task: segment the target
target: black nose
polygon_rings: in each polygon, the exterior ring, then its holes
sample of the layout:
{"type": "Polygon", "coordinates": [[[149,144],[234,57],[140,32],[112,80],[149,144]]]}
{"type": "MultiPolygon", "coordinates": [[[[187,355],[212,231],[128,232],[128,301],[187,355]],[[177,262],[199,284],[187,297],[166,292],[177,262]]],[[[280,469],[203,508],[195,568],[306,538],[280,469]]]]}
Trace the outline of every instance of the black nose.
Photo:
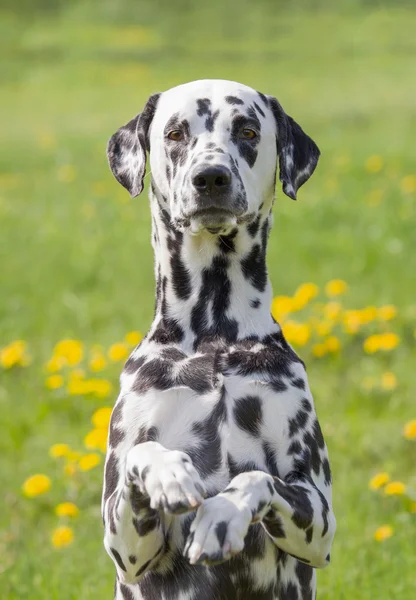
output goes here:
{"type": "Polygon", "coordinates": [[[231,172],[226,166],[208,166],[194,174],[192,178],[192,184],[199,192],[216,193],[221,193],[225,192],[229,189],[231,182],[231,172]]]}

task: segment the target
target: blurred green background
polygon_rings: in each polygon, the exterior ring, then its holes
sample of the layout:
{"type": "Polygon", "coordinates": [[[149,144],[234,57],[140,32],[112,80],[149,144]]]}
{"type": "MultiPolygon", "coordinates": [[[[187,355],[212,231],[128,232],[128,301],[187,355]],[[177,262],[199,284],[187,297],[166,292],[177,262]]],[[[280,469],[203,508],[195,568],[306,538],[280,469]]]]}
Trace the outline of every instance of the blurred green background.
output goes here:
{"type": "Polygon", "coordinates": [[[274,226],[269,247],[269,270],[276,295],[292,295],[303,282],[314,282],[323,291],[313,305],[295,321],[329,323],[327,332],[339,339],[340,350],[319,355],[316,346],[325,335],[316,331],[297,349],[307,363],[311,385],[332,461],[338,530],[331,567],[319,574],[319,599],[409,599],[414,596],[416,510],[415,481],[415,432],[405,424],[415,418],[416,239],[415,234],[416,169],[416,8],[414,2],[354,0],[187,2],[180,0],[90,0],[3,0],[0,12],[2,148],[0,154],[0,346],[2,350],[0,370],[0,462],[3,499],[0,515],[0,594],[2,598],[81,600],[112,597],[114,569],[103,549],[99,508],[102,465],[85,473],[76,466],[79,455],[68,456],[66,466],[48,455],[49,446],[60,441],[81,452],[94,410],[113,404],[123,357],[123,338],[128,331],[146,331],[152,318],[154,290],[148,201],[145,194],[133,200],[113,179],[106,164],[105,147],[110,134],[139,111],[150,94],[193,79],[218,78],[237,80],[278,98],[284,107],[317,142],[323,154],[317,171],[293,203],[278,190],[274,226]],[[61,381],[48,379],[55,370],[49,362],[55,344],[62,339],[81,340],[84,357],[56,370],[64,379],[85,378],[94,354],[105,357],[101,374],[113,385],[113,393],[76,392],[61,381]],[[76,502],[81,514],[69,524],[75,534],[73,544],[58,549],[50,542],[53,529],[68,522],[54,514],[55,505],[66,500],[76,502]],[[368,490],[370,477],[383,471],[406,485],[404,495],[368,490]],[[27,476],[43,472],[53,481],[50,492],[28,499],[20,490],[27,476]],[[365,352],[365,338],[393,332],[399,341],[390,351],[365,352]],[[331,278],[346,281],[349,291],[341,297],[325,299],[324,286],[331,278]],[[352,336],[345,326],[349,309],[371,309],[352,336]],[[398,315],[386,321],[373,308],[391,304],[398,315]],[[374,533],[384,524],[391,528],[384,541],[374,533]]]}

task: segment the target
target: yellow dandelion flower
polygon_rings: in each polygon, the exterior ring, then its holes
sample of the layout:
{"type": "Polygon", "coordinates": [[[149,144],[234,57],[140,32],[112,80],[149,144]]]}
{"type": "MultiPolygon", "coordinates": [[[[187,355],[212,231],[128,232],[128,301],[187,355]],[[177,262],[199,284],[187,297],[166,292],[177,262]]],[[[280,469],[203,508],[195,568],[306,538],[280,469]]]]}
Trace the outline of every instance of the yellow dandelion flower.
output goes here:
{"type": "Polygon", "coordinates": [[[404,437],[410,440],[412,440],[416,439],[416,419],[410,421],[406,423],[404,427],[403,432],[404,437]]]}
{"type": "Polygon", "coordinates": [[[318,357],[322,357],[327,353],[327,349],[325,344],[323,343],[317,343],[319,344],[314,344],[312,348],[312,352],[313,356],[318,357]]]}
{"type": "Polygon", "coordinates": [[[49,477],[43,474],[36,474],[26,479],[22,487],[23,493],[28,497],[34,497],[45,493],[49,491],[51,487],[51,481],[49,477]]]}
{"type": "Polygon", "coordinates": [[[306,283],[302,284],[297,288],[292,301],[293,305],[293,310],[299,310],[303,308],[314,298],[318,295],[319,289],[317,285],[311,282],[306,283]]]}
{"type": "Polygon", "coordinates": [[[77,175],[75,167],[72,165],[69,164],[61,166],[58,170],[58,178],[61,182],[66,183],[71,183],[75,180],[77,175]]]}
{"type": "Polygon", "coordinates": [[[7,346],[0,349],[0,363],[6,370],[15,366],[27,366],[30,362],[30,357],[27,351],[27,346],[25,341],[19,340],[15,340],[7,346]]]}
{"type": "Polygon", "coordinates": [[[374,539],[379,542],[381,542],[389,538],[393,535],[393,528],[389,525],[384,525],[380,527],[374,532],[374,539]]]}
{"type": "Polygon", "coordinates": [[[73,531],[70,527],[66,526],[61,526],[54,529],[51,538],[52,545],[57,549],[65,547],[69,545],[73,542],[74,536],[73,531]]]}
{"type": "Polygon", "coordinates": [[[51,373],[55,373],[61,370],[67,363],[66,359],[62,356],[56,356],[54,355],[46,364],[46,370],[51,373]]]}
{"type": "Polygon", "coordinates": [[[344,312],[343,319],[343,324],[345,332],[352,335],[356,334],[359,330],[361,325],[361,320],[360,316],[359,311],[355,310],[348,310],[344,312]]]}
{"type": "Polygon", "coordinates": [[[383,167],[383,160],[381,156],[377,155],[372,155],[367,158],[367,159],[365,163],[365,168],[367,172],[372,173],[377,173],[381,171],[383,167]]]}
{"type": "Polygon", "coordinates": [[[68,365],[73,366],[77,365],[81,361],[83,357],[83,346],[82,342],[78,340],[73,340],[67,339],[61,341],[57,343],[54,349],[54,355],[65,359],[68,365]]]}
{"type": "Polygon", "coordinates": [[[69,395],[85,395],[90,393],[91,389],[88,381],[79,379],[70,379],[67,385],[67,391],[69,395]]]}
{"type": "Polygon", "coordinates": [[[341,348],[341,344],[339,339],[335,336],[331,336],[326,339],[324,343],[328,352],[334,353],[338,352],[341,348]]]}
{"type": "Polygon", "coordinates": [[[400,341],[400,339],[398,335],[394,333],[390,332],[391,333],[386,333],[379,336],[380,340],[380,348],[383,350],[388,351],[393,349],[397,347],[400,341]]]}
{"type": "Polygon", "coordinates": [[[342,310],[342,305],[338,302],[333,302],[330,302],[324,306],[324,314],[325,318],[331,321],[335,321],[340,317],[342,310]]]}
{"type": "Polygon", "coordinates": [[[83,456],[79,461],[79,468],[83,471],[88,471],[92,469],[99,464],[101,460],[100,456],[96,453],[91,453],[83,456]]]}
{"type": "Polygon", "coordinates": [[[387,321],[391,320],[396,317],[397,313],[397,308],[393,305],[387,305],[380,307],[378,310],[378,318],[383,321],[387,321]]]}
{"type": "Polygon", "coordinates": [[[403,483],[399,481],[392,481],[385,486],[384,491],[385,495],[401,495],[405,494],[406,490],[406,485],[403,483]]]}
{"type": "Polygon", "coordinates": [[[129,353],[128,349],[124,343],[115,343],[109,348],[108,352],[108,356],[111,361],[118,361],[125,360],[127,357],[129,353]]]}
{"type": "Polygon", "coordinates": [[[369,354],[370,354],[374,353],[380,349],[380,336],[376,335],[371,335],[364,340],[363,347],[365,352],[369,354]]]}
{"type": "Polygon", "coordinates": [[[334,323],[330,321],[322,321],[317,323],[316,322],[315,329],[316,333],[321,337],[325,337],[329,335],[331,332],[334,325],[334,323]]]}
{"type": "Polygon", "coordinates": [[[71,451],[71,449],[69,445],[61,443],[57,443],[57,444],[52,445],[49,450],[49,455],[53,458],[67,457],[71,451]]]}
{"type": "Polygon", "coordinates": [[[310,338],[311,332],[310,326],[306,323],[300,323],[293,321],[288,321],[282,325],[282,330],[284,335],[289,343],[292,343],[298,346],[304,346],[308,342],[310,338]]]}
{"type": "Polygon", "coordinates": [[[71,502],[65,502],[57,505],[55,509],[56,516],[76,518],[79,514],[79,510],[77,506],[73,503],[71,502]]]}
{"type": "Polygon", "coordinates": [[[86,448],[90,450],[94,450],[98,449],[104,452],[106,451],[107,441],[107,430],[103,428],[97,428],[92,430],[85,436],[84,440],[84,444],[86,448]]]}
{"type": "Polygon", "coordinates": [[[138,331],[131,331],[126,334],[125,339],[126,344],[130,345],[131,346],[136,346],[140,343],[143,338],[142,334],[138,331]]]}
{"type": "Polygon", "coordinates": [[[385,485],[389,482],[390,478],[389,474],[385,472],[380,472],[375,475],[370,479],[369,484],[369,488],[372,490],[377,490],[385,485]]]}
{"type": "Polygon", "coordinates": [[[278,296],[273,299],[272,304],[271,311],[273,316],[275,320],[279,322],[285,319],[288,314],[293,311],[293,299],[288,296],[278,296]]]}
{"type": "Polygon", "coordinates": [[[46,378],[45,383],[46,387],[49,389],[56,389],[62,387],[64,384],[64,379],[61,375],[57,374],[55,374],[46,378]]]}
{"type": "Polygon", "coordinates": [[[106,367],[107,363],[107,361],[104,356],[105,355],[101,354],[95,353],[92,357],[89,363],[89,365],[90,369],[94,372],[98,372],[102,370],[106,367]]]}
{"type": "Polygon", "coordinates": [[[343,294],[347,291],[348,287],[348,286],[345,281],[341,280],[331,280],[326,284],[325,288],[325,292],[327,296],[335,296],[343,294]]]}
{"type": "Polygon", "coordinates": [[[97,409],[94,413],[92,417],[92,422],[95,428],[99,429],[101,428],[106,429],[108,428],[112,411],[111,407],[104,407],[97,409]]]}
{"type": "Polygon", "coordinates": [[[362,324],[366,324],[376,319],[378,315],[378,311],[377,307],[373,306],[368,306],[358,311],[360,320],[362,324]]]}
{"type": "Polygon", "coordinates": [[[77,470],[77,466],[76,463],[70,462],[68,462],[64,467],[64,474],[69,477],[70,477],[74,476],[77,470]]]}
{"type": "Polygon", "coordinates": [[[112,384],[109,380],[99,379],[90,379],[88,383],[89,393],[93,394],[99,398],[106,398],[111,394],[112,390],[112,384]]]}
{"type": "Polygon", "coordinates": [[[381,388],[386,391],[390,391],[394,390],[397,386],[397,379],[394,373],[390,371],[388,371],[382,374],[381,383],[381,388]]]}
{"type": "Polygon", "coordinates": [[[400,186],[403,193],[408,194],[416,192],[416,175],[408,175],[403,178],[400,183],[400,186]]]}

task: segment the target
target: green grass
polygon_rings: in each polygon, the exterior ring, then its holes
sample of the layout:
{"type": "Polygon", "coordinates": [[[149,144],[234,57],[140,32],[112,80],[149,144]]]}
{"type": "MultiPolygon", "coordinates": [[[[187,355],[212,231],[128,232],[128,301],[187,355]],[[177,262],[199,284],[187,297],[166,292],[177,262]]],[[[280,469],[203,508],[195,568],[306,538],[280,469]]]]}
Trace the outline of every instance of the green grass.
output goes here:
{"type": "MultiPolygon", "coordinates": [[[[403,337],[399,348],[387,356],[364,356],[360,340],[349,342],[338,358],[314,360],[308,349],[299,349],[307,362],[310,381],[329,448],[334,477],[334,502],[338,525],[331,566],[319,575],[320,599],[409,599],[414,595],[415,551],[415,515],[406,514],[398,498],[384,499],[368,490],[368,479],[382,468],[406,482],[414,478],[415,445],[401,437],[403,424],[414,417],[416,307],[415,194],[400,191],[401,178],[415,173],[416,145],[415,10],[400,8],[361,8],[359,2],[343,3],[345,11],[313,10],[277,10],[275,3],[236,3],[222,9],[215,2],[191,8],[182,3],[141,4],[89,3],[74,3],[65,9],[3,14],[0,39],[7,51],[1,86],[2,150],[0,156],[0,254],[1,260],[0,347],[15,339],[27,340],[34,360],[29,367],[0,372],[2,510],[0,516],[0,598],[79,600],[111,598],[114,570],[103,549],[99,505],[101,471],[93,470],[90,483],[72,491],[83,512],[74,525],[76,540],[72,546],[57,552],[49,543],[50,532],[57,522],[52,506],[66,499],[64,484],[47,453],[50,444],[65,441],[80,449],[94,408],[113,402],[58,395],[45,388],[43,366],[57,340],[68,337],[108,346],[133,329],[147,330],[152,318],[154,289],[148,202],[145,195],[132,201],[110,176],[104,150],[109,136],[140,109],[150,93],[193,79],[215,77],[239,80],[278,97],[284,107],[318,143],[323,154],[317,173],[301,191],[297,204],[278,193],[274,228],[269,245],[269,269],[276,294],[292,294],[300,282],[313,281],[322,288],[330,278],[343,278],[349,285],[346,308],[394,303],[400,317],[392,327],[403,337]],[[393,394],[364,394],[359,384],[365,376],[389,369],[396,374],[399,384],[393,394]],[[19,491],[26,476],[43,471],[53,476],[54,488],[47,496],[28,501],[19,491]],[[385,522],[393,525],[396,534],[381,545],[373,540],[373,531],[385,522]],[[383,157],[383,169],[374,175],[365,171],[365,160],[374,153],[383,157]],[[69,184],[60,180],[61,167],[72,164],[76,177],[69,184]],[[368,195],[373,189],[384,192],[379,205],[372,206],[368,195]]],[[[120,364],[107,373],[116,384],[120,364]]]]}

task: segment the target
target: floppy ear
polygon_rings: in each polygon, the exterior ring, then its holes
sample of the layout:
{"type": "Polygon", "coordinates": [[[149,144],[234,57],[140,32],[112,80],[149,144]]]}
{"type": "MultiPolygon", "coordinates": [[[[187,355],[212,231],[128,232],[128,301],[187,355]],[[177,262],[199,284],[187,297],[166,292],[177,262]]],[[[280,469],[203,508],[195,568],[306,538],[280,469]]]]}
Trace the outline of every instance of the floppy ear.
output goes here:
{"type": "Polygon", "coordinates": [[[150,150],[149,137],[149,129],[156,109],[160,94],[155,94],[150,97],[141,113],[119,129],[110,139],[107,146],[107,154],[111,170],[118,182],[126,188],[132,197],[138,196],[143,191],[143,181],[146,170],[146,150],[150,150]]]}
{"type": "Polygon", "coordinates": [[[298,188],[306,182],[314,171],[317,165],[320,154],[319,149],[315,143],[301,128],[291,117],[287,115],[275,97],[269,97],[270,106],[276,120],[277,132],[277,150],[279,161],[280,179],[284,193],[295,201],[298,188]]]}

